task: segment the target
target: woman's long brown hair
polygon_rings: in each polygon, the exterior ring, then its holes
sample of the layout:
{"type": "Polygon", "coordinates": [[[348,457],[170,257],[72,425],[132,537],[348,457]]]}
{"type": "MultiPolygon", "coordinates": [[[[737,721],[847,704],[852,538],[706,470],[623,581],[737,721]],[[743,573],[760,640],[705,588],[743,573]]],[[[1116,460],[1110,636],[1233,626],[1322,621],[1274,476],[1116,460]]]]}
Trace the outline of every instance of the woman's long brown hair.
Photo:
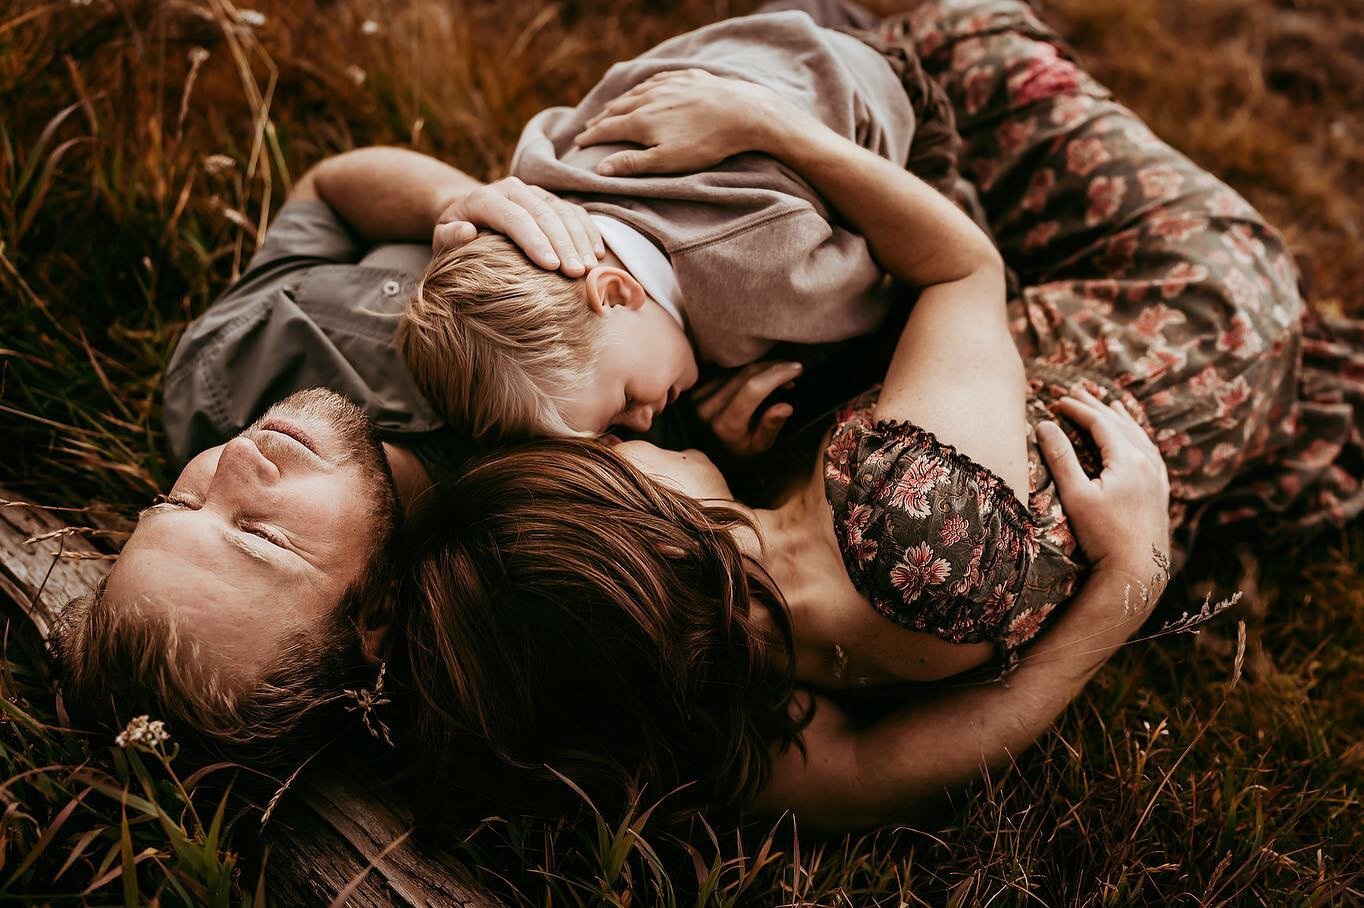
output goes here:
{"type": "Polygon", "coordinates": [[[418,759],[429,808],[537,812],[570,809],[580,798],[558,775],[571,779],[604,811],[639,795],[654,801],[686,785],[669,803],[733,809],[752,799],[771,774],[771,754],[797,741],[807,718],[792,707],[792,632],[786,604],[762,568],[735,542],[734,530],[753,525],[736,509],[705,505],[658,483],[599,442],[548,438],[487,454],[428,497],[413,523],[419,540],[402,604],[401,636],[394,649],[394,672],[407,689],[408,745],[418,759]],[[786,652],[773,655],[753,613],[765,608],[786,652]]]}

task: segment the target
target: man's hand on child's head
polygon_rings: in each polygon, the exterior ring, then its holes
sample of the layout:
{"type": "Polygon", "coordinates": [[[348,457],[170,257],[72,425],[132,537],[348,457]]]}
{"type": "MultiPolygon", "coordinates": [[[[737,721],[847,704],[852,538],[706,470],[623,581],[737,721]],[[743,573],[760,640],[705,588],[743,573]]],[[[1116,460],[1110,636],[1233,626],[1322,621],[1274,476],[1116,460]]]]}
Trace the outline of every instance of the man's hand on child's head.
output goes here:
{"type": "Polygon", "coordinates": [[[773,392],[792,383],[802,372],[801,363],[781,361],[752,363],[726,376],[699,385],[691,394],[697,417],[707,424],[717,440],[729,453],[738,456],[751,456],[764,453],[772,447],[780,431],[793,413],[792,405],[780,402],[769,407],[756,419],[758,409],[773,392]]]}
{"type": "Polygon", "coordinates": [[[583,207],[559,198],[539,187],[529,185],[514,176],[480,187],[449,204],[438,214],[433,235],[433,249],[437,252],[462,245],[475,237],[479,228],[486,228],[508,236],[536,264],[548,270],[561,270],[568,277],[581,277],[605,256],[605,246],[599,231],[583,207]]]}

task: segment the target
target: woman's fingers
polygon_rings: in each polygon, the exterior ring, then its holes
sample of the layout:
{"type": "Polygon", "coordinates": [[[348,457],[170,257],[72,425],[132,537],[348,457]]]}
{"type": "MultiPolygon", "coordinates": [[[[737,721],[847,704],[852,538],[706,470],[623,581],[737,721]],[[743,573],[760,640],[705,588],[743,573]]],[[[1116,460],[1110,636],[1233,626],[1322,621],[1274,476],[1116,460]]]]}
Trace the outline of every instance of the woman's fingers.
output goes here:
{"type": "Polygon", "coordinates": [[[1073,446],[1063,430],[1054,422],[1039,423],[1036,430],[1039,447],[1055,482],[1064,506],[1067,499],[1084,492],[1091,482],[1080,464],[1073,446]]]}
{"type": "Polygon", "coordinates": [[[776,389],[799,375],[801,368],[800,363],[788,362],[757,362],[744,367],[727,378],[706,397],[696,403],[696,413],[702,420],[714,423],[721,414],[740,414],[745,427],[759,404],[776,389]]]}
{"type": "Polygon", "coordinates": [[[696,415],[704,421],[710,422],[729,405],[743,383],[762,369],[766,367],[767,363],[752,363],[726,376],[710,381],[693,393],[696,415]]]}
{"type": "Polygon", "coordinates": [[[1108,405],[1117,414],[1119,422],[1132,438],[1133,442],[1141,449],[1158,458],[1160,457],[1159,449],[1146,431],[1121,401],[1116,399],[1108,405]]]}
{"type": "Polygon", "coordinates": [[[597,164],[597,172],[604,176],[639,176],[654,173],[666,173],[678,169],[671,163],[673,159],[661,146],[642,150],[624,150],[608,156],[597,164]]]}
{"type": "Polygon", "coordinates": [[[769,365],[741,383],[724,411],[726,417],[733,420],[736,427],[748,428],[757,409],[766,398],[783,385],[795,379],[803,369],[799,363],[782,362],[769,365]]]}
{"type": "MultiPolygon", "coordinates": [[[[648,103],[652,92],[652,87],[646,83],[642,83],[630,91],[612,100],[606,104],[586,122],[585,127],[589,128],[604,119],[629,113],[648,103]]],[[[582,145],[587,143],[577,142],[582,145]]]]}
{"type": "Polygon", "coordinates": [[[575,144],[584,147],[601,144],[620,143],[630,143],[649,146],[645,133],[642,120],[638,111],[632,111],[627,114],[616,116],[608,116],[585,128],[574,140],[575,144]]]}
{"type": "Polygon", "coordinates": [[[757,426],[753,431],[751,439],[748,444],[748,453],[755,454],[764,452],[770,449],[773,445],[782,428],[794,412],[791,405],[784,403],[772,406],[764,413],[757,426]]]}
{"type": "Polygon", "coordinates": [[[1091,435],[1098,447],[1105,466],[1132,452],[1133,441],[1125,432],[1120,424],[1118,415],[1087,392],[1079,391],[1075,397],[1062,399],[1055,405],[1058,412],[1066,416],[1091,435]]]}

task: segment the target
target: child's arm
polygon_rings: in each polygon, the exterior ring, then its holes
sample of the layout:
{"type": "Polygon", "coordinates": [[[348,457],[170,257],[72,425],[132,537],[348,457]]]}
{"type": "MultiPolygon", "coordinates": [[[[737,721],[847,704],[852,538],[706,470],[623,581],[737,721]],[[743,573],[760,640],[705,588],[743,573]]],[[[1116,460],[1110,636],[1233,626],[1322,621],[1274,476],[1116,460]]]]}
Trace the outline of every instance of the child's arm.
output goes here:
{"type": "Polygon", "coordinates": [[[877,408],[878,418],[911,420],[1000,475],[1021,499],[1028,493],[1023,367],[1006,322],[1003,262],[987,236],[955,206],[904,168],[842,137],[814,117],[763,86],[693,70],[662,73],[609,104],[576,140],[581,145],[628,141],[650,147],[611,154],[599,164],[617,173],[670,172],[705,169],[734,154],[756,151],[773,156],[797,172],[863,236],[881,268],[923,289],[892,361],[877,408]]]}
{"type": "Polygon", "coordinates": [[[505,234],[542,267],[562,270],[570,276],[580,276],[605,252],[600,235],[585,210],[512,177],[487,185],[432,157],[399,148],[369,147],[339,154],[316,165],[296,184],[290,200],[313,199],[327,203],[361,238],[370,243],[407,241],[433,244],[437,249],[468,242],[480,226],[505,234]]]}
{"type": "Polygon", "coordinates": [[[793,811],[802,824],[836,831],[910,820],[936,805],[946,792],[971,783],[984,772],[1005,766],[1044,733],[1102,664],[1140,626],[1157,600],[1165,577],[1151,550],[1168,551],[1168,478],[1157,448],[1125,411],[1089,399],[1065,402],[1066,414],[1093,432],[1105,462],[1102,476],[1092,481],[1084,474],[1063,431],[1044,432],[1043,448],[1075,534],[1096,567],[1063,615],[1024,653],[1021,665],[1002,683],[976,683],[913,703],[864,728],[855,727],[831,702],[821,700],[805,736],[806,754],[792,748],[776,758],[774,778],[757,805],[768,812],[793,811]]]}

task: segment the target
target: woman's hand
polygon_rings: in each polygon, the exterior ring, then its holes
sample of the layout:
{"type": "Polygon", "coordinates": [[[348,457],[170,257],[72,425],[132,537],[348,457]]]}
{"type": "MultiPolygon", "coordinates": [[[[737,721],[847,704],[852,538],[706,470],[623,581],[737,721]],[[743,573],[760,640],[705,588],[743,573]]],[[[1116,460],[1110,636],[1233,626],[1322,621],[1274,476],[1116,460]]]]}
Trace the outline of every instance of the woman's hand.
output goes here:
{"type": "Polygon", "coordinates": [[[1103,470],[1099,477],[1090,479],[1082,469],[1070,441],[1059,427],[1049,422],[1038,426],[1039,445],[1055,480],[1065,513],[1080,546],[1097,570],[1122,571],[1144,585],[1164,569],[1154,555],[1155,551],[1168,563],[1169,541],[1169,484],[1165,464],[1153,442],[1118,400],[1105,405],[1084,389],[1061,401],[1056,409],[1092,435],[1102,456],[1103,470]]]}
{"type": "Polygon", "coordinates": [[[700,171],[746,151],[765,151],[771,124],[782,121],[784,102],[773,90],[751,82],[715,76],[701,69],[688,69],[657,74],[605,105],[573,141],[582,147],[611,143],[630,143],[647,146],[644,150],[623,150],[604,158],[596,168],[604,176],[629,176],[700,171]]]}
{"type": "Polygon", "coordinates": [[[529,185],[514,176],[481,186],[451,202],[440,203],[433,238],[433,247],[436,252],[462,245],[475,238],[478,228],[484,227],[506,235],[538,265],[548,270],[561,270],[568,277],[580,277],[597,264],[606,251],[599,231],[583,207],[559,198],[539,187],[529,185]]]}
{"type": "Polygon", "coordinates": [[[771,448],[778,434],[792,414],[793,408],[787,403],[774,404],[755,420],[758,407],[777,389],[789,385],[802,371],[801,364],[793,362],[761,362],[748,365],[727,376],[709,381],[694,390],[692,396],[697,416],[706,423],[721,446],[732,455],[743,457],[764,453],[771,448]]]}

